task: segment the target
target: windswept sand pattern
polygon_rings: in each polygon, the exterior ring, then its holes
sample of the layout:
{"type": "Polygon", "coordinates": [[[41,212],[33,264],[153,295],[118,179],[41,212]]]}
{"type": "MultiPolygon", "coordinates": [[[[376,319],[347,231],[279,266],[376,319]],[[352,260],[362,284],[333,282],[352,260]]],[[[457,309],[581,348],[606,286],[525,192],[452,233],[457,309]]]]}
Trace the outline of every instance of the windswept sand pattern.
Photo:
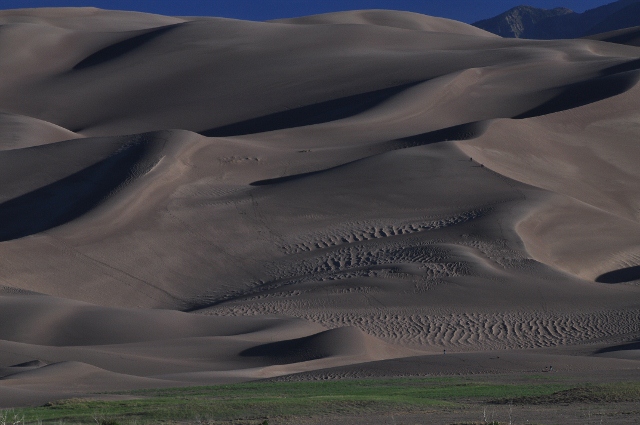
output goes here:
{"type": "Polygon", "coordinates": [[[465,275],[469,273],[469,266],[461,261],[451,261],[451,251],[431,243],[420,243],[414,244],[397,242],[382,245],[378,243],[372,244],[353,244],[337,249],[333,249],[320,256],[307,257],[296,262],[287,262],[272,264],[267,271],[274,277],[263,284],[271,282],[292,282],[333,280],[359,276],[374,276],[384,271],[400,271],[399,266],[406,265],[417,265],[421,276],[425,279],[430,279],[465,275]],[[393,264],[397,267],[388,267],[393,264]]]}
{"type": "Polygon", "coordinates": [[[489,208],[470,211],[454,216],[430,221],[418,221],[394,224],[381,222],[377,223],[357,222],[344,224],[339,227],[328,229],[322,232],[297,237],[303,241],[283,246],[282,251],[286,254],[293,254],[329,248],[336,246],[396,236],[413,234],[426,231],[435,230],[467,222],[478,218],[489,212],[489,208]]]}
{"type": "Polygon", "coordinates": [[[505,313],[455,313],[448,315],[430,315],[390,309],[377,313],[365,312],[361,314],[350,312],[339,313],[315,308],[312,304],[298,305],[294,302],[271,302],[252,306],[222,307],[206,312],[215,315],[243,315],[284,314],[319,323],[330,328],[354,326],[373,336],[390,342],[413,347],[440,347],[462,350],[527,349],[582,344],[629,339],[640,335],[640,310],[620,311],[603,311],[590,313],[532,312],[517,311],[505,313]]]}
{"type": "Polygon", "coordinates": [[[422,291],[433,286],[435,281],[447,277],[465,276],[469,274],[471,265],[464,261],[454,259],[450,251],[431,242],[380,243],[382,241],[371,241],[364,244],[353,244],[335,249],[329,249],[321,255],[301,258],[296,261],[289,259],[285,261],[271,263],[264,268],[269,277],[252,283],[248,289],[228,292],[222,296],[214,297],[200,297],[196,304],[196,309],[240,299],[247,300],[263,298],[260,292],[277,290],[289,286],[303,283],[345,280],[361,277],[373,277],[391,279],[399,279],[415,283],[422,291]]]}
{"type": "Polygon", "coordinates": [[[530,270],[536,261],[528,257],[524,252],[511,248],[507,240],[498,238],[490,240],[484,240],[476,238],[472,238],[464,234],[462,240],[455,243],[476,249],[494,263],[506,269],[530,270]]]}
{"type": "Polygon", "coordinates": [[[238,196],[246,193],[252,189],[246,186],[236,185],[224,185],[213,179],[206,179],[181,187],[173,193],[173,198],[177,199],[184,202],[185,201],[196,206],[201,207],[237,204],[243,202],[250,202],[250,198],[238,196]]]}

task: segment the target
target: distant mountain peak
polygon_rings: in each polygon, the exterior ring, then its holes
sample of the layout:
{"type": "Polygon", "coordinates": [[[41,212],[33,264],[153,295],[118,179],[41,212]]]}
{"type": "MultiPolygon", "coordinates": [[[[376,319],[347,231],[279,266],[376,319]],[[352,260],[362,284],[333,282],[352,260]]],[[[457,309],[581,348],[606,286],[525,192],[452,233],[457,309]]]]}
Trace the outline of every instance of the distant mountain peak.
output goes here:
{"type": "Polygon", "coordinates": [[[499,35],[506,37],[511,37],[520,38],[527,33],[528,29],[536,25],[541,21],[557,16],[561,16],[574,13],[572,10],[560,7],[549,10],[537,8],[531,6],[522,5],[513,8],[497,17],[504,22],[498,26],[499,35]]]}
{"type": "Polygon", "coordinates": [[[506,38],[554,39],[579,37],[594,33],[594,29],[604,26],[608,30],[619,29],[640,24],[640,16],[637,11],[640,0],[621,0],[581,13],[577,13],[565,7],[558,7],[548,10],[525,5],[515,7],[495,17],[479,21],[472,25],[506,38]],[[628,9],[628,13],[624,12],[628,9]]]}

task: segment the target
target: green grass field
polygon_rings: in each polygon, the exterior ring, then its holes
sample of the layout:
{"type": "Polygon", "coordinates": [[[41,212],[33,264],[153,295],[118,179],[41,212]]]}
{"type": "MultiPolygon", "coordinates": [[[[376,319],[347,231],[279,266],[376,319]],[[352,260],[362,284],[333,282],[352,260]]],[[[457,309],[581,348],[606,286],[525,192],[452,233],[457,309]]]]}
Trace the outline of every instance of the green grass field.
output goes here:
{"type": "Polygon", "coordinates": [[[640,400],[640,383],[625,383],[595,386],[578,386],[541,380],[511,384],[476,381],[470,378],[402,378],[378,380],[348,380],[301,382],[261,382],[209,387],[197,387],[136,391],[120,394],[133,399],[113,401],[95,401],[75,399],[50,403],[42,407],[9,410],[4,412],[5,423],[35,424],[44,423],[89,424],[134,424],[190,422],[239,421],[258,424],[277,418],[308,417],[328,415],[344,415],[372,414],[379,412],[417,412],[437,409],[460,408],[470,404],[518,403],[522,404],[568,402],[575,396],[575,402],[601,401],[640,400]]]}

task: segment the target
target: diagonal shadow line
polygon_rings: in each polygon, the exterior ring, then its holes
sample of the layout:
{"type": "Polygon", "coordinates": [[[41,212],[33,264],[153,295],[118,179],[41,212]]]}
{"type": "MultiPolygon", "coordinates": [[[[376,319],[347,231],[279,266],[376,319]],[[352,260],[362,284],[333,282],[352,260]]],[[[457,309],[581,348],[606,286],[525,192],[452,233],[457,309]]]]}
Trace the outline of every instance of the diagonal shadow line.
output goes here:
{"type": "Polygon", "coordinates": [[[634,27],[637,29],[634,31],[624,32],[620,34],[614,35],[608,38],[600,39],[601,41],[618,44],[629,45],[636,45],[640,40],[640,27],[634,27]]]}
{"type": "Polygon", "coordinates": [[[174,24],[155,28],[143,33],[113,44],[95,52],[76,64],[72,69],[79,70],[95,66],[116,59],[125,55],[130,52],[135,50],[152,40],[174,29],[181,24],[174,24]]]}
{"type": "Polygon", "coordinates": [[[616,74],[621,73],[632,71],[636,71],[640,70],[640,58],[628,61],[621,64],[612,66],[601,71],[601,76],[608,76],[616,74]]]}
{"type": "Polygon", "coordinates": [[[640,64],[635,61],[630,62],[612,67],[604,70],[601,76],[586,81],[570,84],[563,88],[560,93],[548,101],[532,109],[512,118],[514,119],[525,119],[558,112],[579,107],[593,103],[624,93],[630,89],[640,81],[640,64]]]}
{"type": "MultiPolygon", "coordinates": [[[[424,82],[425,80],[328,101],[263,116],[203,131],[199,134],[209,137],[225,137],[245,135],[318,124],[334,121],[354,116],[378,105],[407,89],[424,82]]],[[[640,58],[608,68],[602,71],[600,76],[590,80],[576,83],[567,86],[557,95],[550,100],[528,111],[513,117],[513,119],[521,119],[544,115],[593,103],[623,93],[635,85],[640,79],[640,58]]]]}
{"type": "Polygon", "coordinates": [[[95,164],[57,181],[7,201],[0,204],[0,242],[8,241],[43,232],[71,221],[83,215],[101,203],[119,187],[131,178],[133,167],[146,155],[148,148],[146,143],[136,143],[95,164]]]}
{"type": "Polygon", "coordinates": [[[638,341],[605,348],[601,349],[596,352],[597,354],[613,352],[621,351],[634,350],[640,350],[640,340],[638,340],[638,341]]]}
{"type": "Polygon", "coordinates": [[[275,113],[203,131],[199,134],[208,137],[225,137],[245,135],[325,123],[351,117],[366,111],[384,102],[394,96],[425,81],[419,81],[340,98],[275,113]]]}
{"type": "Polygon", "coordinates": [[[255,181],[249,184],[252,186],[264,186],[282,183],[308,177],[344,167],[386,152],[453,140],[468,140],[478,137],[484,133],[488,127],[490,121],[479,121],[477,122],[467,123],[443,129],[411,136],[399,139],[384,142],[374,145],[370,148],[371,154],[364,157],[325,169],[274,178],[255,181]]]}
{"type": "Polygon", "coordinates": [[[482,120],[449,127],[442,129],[381,143],[378,148],[387,151],[403,149],[447,141],[469,140],[481,136],[489,127],[490,120],[482,120]]]}

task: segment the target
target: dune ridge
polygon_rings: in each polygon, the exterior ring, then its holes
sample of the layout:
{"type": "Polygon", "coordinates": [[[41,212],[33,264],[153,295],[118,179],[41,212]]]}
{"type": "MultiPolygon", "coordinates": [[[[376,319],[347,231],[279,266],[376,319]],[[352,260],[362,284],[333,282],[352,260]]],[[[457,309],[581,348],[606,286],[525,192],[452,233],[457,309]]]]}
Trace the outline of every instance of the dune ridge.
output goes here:
{"type": "Polygon", "coordinates": [[[543,41],[503,39],[463,23],[399,11],[354,11],[266,22],[252,22],[218,18],[180,18],[88,8],[0,10],[0,389],[0,408],[115,390],[238,382],[259,379],[306,379],[470,373],[525,373],[551,361],[561,370],[627,371],[638,369],[640,250],[639,100],[640,54],[632,29],[583,39],[543,41]]]}
{"type": "Polygon", "coordinates": [[[478,36],[495,37],[495,35],[483,30],[457,21],[441,18],[437,18],[410,12],[382,10],[362,10],[356,11],[340,12],[309,16],[299,18],[281,19],[270,21],[274,22],[302,25],[345,25],[349,24],[368,25],[374,25],[402,29],[419,31],[438,32],[478,36]]]}
{"type": "Polygon", "coordinates": [[[598,34],[586,37],[585,38],[604,41],[614,43],[624,44],[633,46],[640,47],[640,28],[636,26],[637,27],[632,27],[598,34]]]}

